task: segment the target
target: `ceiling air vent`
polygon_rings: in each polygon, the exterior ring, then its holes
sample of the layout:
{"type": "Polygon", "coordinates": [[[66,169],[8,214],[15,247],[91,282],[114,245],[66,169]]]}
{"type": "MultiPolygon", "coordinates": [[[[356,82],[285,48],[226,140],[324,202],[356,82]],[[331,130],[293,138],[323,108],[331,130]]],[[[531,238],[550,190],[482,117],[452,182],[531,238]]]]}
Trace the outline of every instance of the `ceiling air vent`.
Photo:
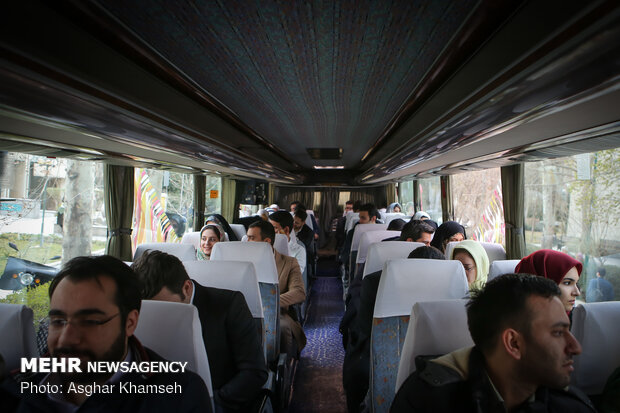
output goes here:
{"type": "Polygon", "coordinates": [[[342,158],[342,152],[343,152],[342,148],[307,148],[307,151],[312,159],[317,160],[337,160],[342,158]]]}

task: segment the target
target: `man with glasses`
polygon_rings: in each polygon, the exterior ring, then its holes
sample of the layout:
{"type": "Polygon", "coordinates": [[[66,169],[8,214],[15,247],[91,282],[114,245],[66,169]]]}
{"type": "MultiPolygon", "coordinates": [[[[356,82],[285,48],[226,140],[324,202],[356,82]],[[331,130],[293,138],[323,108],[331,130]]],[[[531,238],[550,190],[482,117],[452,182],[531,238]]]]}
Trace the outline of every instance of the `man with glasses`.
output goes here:
{"type": "Polygon", "coordinates": [[[162,358],[147,348],[143,347],[133,334],[137,326],[141,301],[140,282],[133,271],[121,261],[110,256],[77,257],[67,263],[50,284],[49,293],[50,299],[48,347],[52,358],[80,358],[80,372],[59,372],[31,374],[23,373],[5,381],[2,387],[8,394],[0,394],[2,411],[50,412],[101,411],[132,412],[167,411],[183,412],[196,411],[211,412],[211,404],[206,386],[199,376],[187,371],[182,373],[88,372],[87,362],[164,362],[162,358]],[[171,385],[178,390],[173,393],[166,391],[143,394],[121,391],[121,388],[154,388],[148,385],[155,385],[159,390],[171,385]],[[25,382],[31,382],[26,388],[47,387],[61,390],[54,393],[46,393],[23,391],[25,382]],[[109,393],[89,391],[94,383],[109,390],[109,393]]]}

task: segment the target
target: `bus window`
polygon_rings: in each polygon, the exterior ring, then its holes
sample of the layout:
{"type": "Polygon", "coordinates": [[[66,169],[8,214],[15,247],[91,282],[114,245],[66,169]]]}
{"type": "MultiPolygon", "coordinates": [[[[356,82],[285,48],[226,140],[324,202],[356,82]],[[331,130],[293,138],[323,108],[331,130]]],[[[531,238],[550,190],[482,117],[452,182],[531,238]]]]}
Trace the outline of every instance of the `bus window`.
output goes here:
{"type": "Polygon", "coordinates": [[[620,148],[528,163],[525,164],[525,230],[527,253],[543,248],[560,250],[573,256],[583,263],[583,271],[580,278],[581,300],[585,301],[589,282],[596,279],[600,267],[605,269],[605,279],[612,284],[616,300],[620,298],[620,193],[619,189],[620,175],[620,148]]]}
{"type": "Polygon", "coordinates": [[[426,212],[430,215],[431,219],[440,224],[443,222],[442,216],[441,197],[441,188],[440,179],[437,175],[437,177],[422,179],[418,179],[420,198],[420,207],[422,211],[426,212]]]}
{"type": "Polygon", "coordinates": [[[485,242],[491,242],[504,244],[504,220],[502,198],[500,168],[494,168],[485,170],[461,173],[452,176],[452,191],[455,220],[465,226],[468,238],[485,242]]]}
{"type": "Polygon", "coordinates": [[[403,182],[399,182],[397,188],[398,198],[399,202],[403,208],[403,213],[410,216],[415,213],[414,206],[413,181],[405,181],[403,182]]]}

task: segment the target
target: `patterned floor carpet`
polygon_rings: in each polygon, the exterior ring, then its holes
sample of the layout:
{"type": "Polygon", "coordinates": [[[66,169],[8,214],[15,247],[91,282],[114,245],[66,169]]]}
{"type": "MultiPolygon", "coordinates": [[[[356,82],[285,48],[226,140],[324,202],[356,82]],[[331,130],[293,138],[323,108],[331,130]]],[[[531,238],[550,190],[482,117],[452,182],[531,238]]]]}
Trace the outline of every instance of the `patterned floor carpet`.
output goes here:
{"type": "MultiPolygon", "coordinates": [[[[302,352],[294,383],[293,398],[288,411],[292,413],[323,412],[335,413],[346,412],[346,403],[342,386],[342,365],[344,354],[341,335],[337,329],[344,310],[344,305],[342,299],[342,286],[339,278],[320,276],[314,283],[311,293],[307,320],[304,327],[308,340],[307,345],[302,352]]],[[[332,275],[328,267],[319,268],[319,275],[332,275]]]]}

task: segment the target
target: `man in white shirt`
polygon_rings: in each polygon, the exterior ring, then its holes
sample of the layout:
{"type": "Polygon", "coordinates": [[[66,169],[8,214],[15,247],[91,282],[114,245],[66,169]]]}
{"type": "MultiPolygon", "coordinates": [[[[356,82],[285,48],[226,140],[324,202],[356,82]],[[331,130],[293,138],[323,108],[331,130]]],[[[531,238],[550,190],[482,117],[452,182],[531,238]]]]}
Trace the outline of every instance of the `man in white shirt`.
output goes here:
{"type": "Polygon", "coordinates": [[[306,268],[306,248],[298,243],[293,231],[293,218],[290,213],[283,211],[277,211],[269,215],[269,221],[273,226],[276,233],[279,233],[287,236],[290,255],[296,258],[299,264],[302,274],[303,274],[306,268]]]}

